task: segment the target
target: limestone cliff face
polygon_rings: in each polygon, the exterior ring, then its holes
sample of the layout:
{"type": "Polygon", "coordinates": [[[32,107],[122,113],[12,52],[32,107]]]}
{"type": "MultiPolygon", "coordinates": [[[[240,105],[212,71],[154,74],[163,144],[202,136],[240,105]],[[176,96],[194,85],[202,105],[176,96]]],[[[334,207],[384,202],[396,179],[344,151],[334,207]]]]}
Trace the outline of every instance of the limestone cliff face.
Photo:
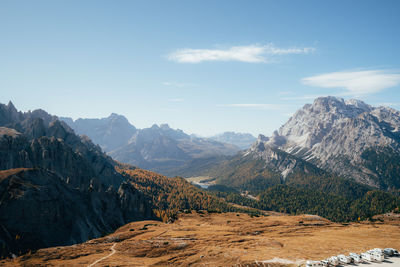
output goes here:
{"type": "Polygon", "coordinates": [[[89,239],[97,237],[112,231],[117,227],[131,221],[140,219],[151,218],[151,212],[141,194],[130,184],[121,185],[119,191],[94,189],[82,191],[63,181],[61,177],[54,172],[44,169],[32,169],[23,168],[0,171],[0,191],[2,195],[0,206],[0,238],[1,256],[6,256],[10,252],[17,254],[26,250],[59,245],[68,245],[83,242],[89,239]],[[128,204],[126,198],[130,199],[128,204]]]}
{"type": "Polygon", "coordinates": [[[244,153],[244,156],[251,156],[254,160],[261,159],[265,161],[265,165],[264,167],[276,172],[280,173],[284,181],[288,175],[295,172],[310,173],[314,174],[319,172],[323,173],[323,171],[316,168],[313,164],[309,164],[308,162],[281,150],[279,148],[268,145],[265,141],[265,136],[260,136],[258,140],[251,146],[251,148],[244,153]]]}
{"type": "MultiPolygon", "coordinates": [[[[400,180],[393,175],[397,167],[390,164],[382,165],[378,158],[391,158],[400,156],[400,112],[386,107],[373,107],[358,100],[345,100],[334,97],[322,97],[316,99],[313,104],[308,104],[298,111],[270,138],[259,138],[258,142],[283,151],[344,177],[353,178],[362,183],[377,187],[386,188],[394,187],[400,188],[400,180]]],[[[262,154],[255,144],[250,151],[256,155],[262,154]]]]}
{"type": "Polygon", "coordinates": [[[44,136],[38,138],[28,139],[25,135],[18,133],[13,136],[6,134],[0,134],[0,169],[4,170],[8,169],[26,167],[30,168],[37,167],[48,169],[57,173],[72,185],[83,189],[88,188],[91,180],[94,179],[100,183],[117,187],[123,181],[123,177],[114,170],[113,162],[106,156],[102,156],[101,152],[95,149],[85,146],[85,144],[76,140],[79,143],[69,145],[65,142],[72,138],[66,137],[66,139],[44,136]]]}
{"type": "Polygon", "coordinates": [[[102,152],[99,146],[94,145],[87,136],[78,136],[63,122],[41,110],[24,113],[17,111],[11,103],[7,105],[0,105],[0,163],[0,256],[8,256],[29,250],[49,246],[73,244],[103,235],[133,220],[154,218],[150,201],[120,174],[115,171],[116,162],[102,152]]]}

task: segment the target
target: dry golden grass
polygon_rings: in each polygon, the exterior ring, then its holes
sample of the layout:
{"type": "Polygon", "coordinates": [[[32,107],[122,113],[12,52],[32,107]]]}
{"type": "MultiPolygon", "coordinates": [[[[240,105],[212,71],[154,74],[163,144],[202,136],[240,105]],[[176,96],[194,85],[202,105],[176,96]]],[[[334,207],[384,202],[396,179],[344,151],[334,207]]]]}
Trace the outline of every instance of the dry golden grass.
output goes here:
{"type": "MultiPolygon", "coordinates": [[[[14,260],[2,261],[0,265],[9,266],[86,266],[111,253],[111,247],[115,243],[116,253],[100,262],[96,266],[164,266],[168,265],[193,266],[258,266],[254,262],[272,259],[276,257],[295,261],[301,259],[320,259],[341,253],[360,252],[376,247],[393,247],[400,250],[400,218],[391,216],[385,218],[385,222],[371,223],[364,222],[345,225],[334,223],[320,217],[311,215],[293,216],[282,216],[250,217],[245,214],[234,213],[216,214],[200,214],[195,213],[182,215],[175,223],[167,224],[156,221],[146,221],[130,223],[120,228],[113,234],[81,244],[72,246],[42,249],[31,255],[24,255],[14,260]]],[[[283,266],[277,263],[269,266],[283,266]]]]}

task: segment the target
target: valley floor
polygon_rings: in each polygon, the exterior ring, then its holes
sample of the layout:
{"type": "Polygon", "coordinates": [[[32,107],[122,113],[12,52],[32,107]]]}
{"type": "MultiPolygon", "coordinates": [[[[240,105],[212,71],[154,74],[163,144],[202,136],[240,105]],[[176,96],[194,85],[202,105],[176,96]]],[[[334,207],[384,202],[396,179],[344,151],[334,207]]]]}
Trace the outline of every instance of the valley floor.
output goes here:
{"type": "MultiPolygon", "coordinates": [[[[278,258],[297,263],[301,263],[305,259],[319,260],[334,255],[352,252],[362,252],[377,247],[384,248],[389,246],[400,250],[400,222],[399,218],[390,220],[386,218],[384,222],[366,223],[338,224],[314,215],[288,216],[279,216],[273,215],[252,218],[245,214],[234,213],[214,214],[193,214],[182,214],[176,222],[169,224],[165,224],[158,221],[146,221],[130,223],[120,228],[113,234],[78,245],[42,249],[30,255],[25,255],[13,260],[6,260],[0,261],[0,265],[9,266],[160,266],[172,265],[191,266],[239,266],[278,258]]],[[[376,265],[381,267],[388,265],[393,267],[398,265],[387,262],[376,265]]],[[[269,266],[283,266],[285,262],[281,260],[281,264],[274,264],[269,266]]],[[[400,258],[391,258],[387,260],[394,262],[400,258]]],[[[371,264],[363,264],[359,266],[374,266],[371,264]]]]}

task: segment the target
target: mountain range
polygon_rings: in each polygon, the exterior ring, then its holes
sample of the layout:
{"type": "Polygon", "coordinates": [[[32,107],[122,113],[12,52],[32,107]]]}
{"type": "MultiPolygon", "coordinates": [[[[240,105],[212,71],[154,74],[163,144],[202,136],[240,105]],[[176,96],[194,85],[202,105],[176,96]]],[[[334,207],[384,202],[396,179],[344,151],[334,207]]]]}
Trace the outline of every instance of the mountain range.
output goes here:
{"type": "Polygon", "coordinates": [[[74,244],[102,236],[131,221],[150,219],[168,220],[174,217],[177,212],[186,209],[201,209],[222,211],[234,209],[217,198],[199,190],[181,178],[169,178],[117,162],[107,155],[85,135],[79,136],[64,122],[42,110],[19,112],[10,101],[8,105],[0,104],[0,257],[8,257],[44,247],[74,244]],[[204,202],[198,202],[202,199],[208,200],[204,202]]]}
{"type": "Polygon", "coordinates": [[[180,175],[189,176],[208,175],[215,178],[216,182],[226,185],[235,186],[239,189],[256,189],[261,190],[275,184],[288,183],[295,177],[301,176],[310,182],[312,176],[321,177],[339,177],[343,179],[373,188],[397,192],[400,188],[400,111],[385,107],[374,107],[358,100],[345,100],[335,97],[322,97],[316,99],[313,104],[307,104],[299,110],[278,130],[269,137],[260,135],[250,148],[234,156],[205,159],[191,162],[176,172],[180,175]]]}
{"type": "Polygon", "coordinates": [[[248,133],[237,133],[232,131],[229,131],[209,137],[209,139],[211,139],[220,142],[232,144],[238,147],[242,150],[248,149],[257,139],[257,138],[252,135],[248,133]]]}
{"type": "Polygon", "coordinates": [[[156,219],[166,222],[173,220],[178,212],[192,210],[257,212],[228,204],[234,203],[259,209],[281,211],[294,214],[303,213],[319,214],[335,221],[351,221],[398,209],[400,205],[399,191],[400,155],[399,143],[400,115],[398,111],[384,107],[373,107],[357,100],[345,100],[334,97],[321,97],[301,109],[270,137],[260,135],[249,149],[241,151],[232,145],[208,139],[190,136],[165,124],[144,129],[136,129],[123,116],[112,114],[109,118],[72,121],[67,118],[60,119],[40,109],[26,112],[18,111],[11,102],[7,105],[0,104],[0,258],[44,247],[75,244],[104,235],[129,222],[137,220],[156,219]],[[205,191],[190,184],[183,178],[171,178],[116,161],[112,157],[154,168],[176,175],[207,175],[214,184],[205,191]],[[94,143],[85,133],[90,134],[101,146],[94,143]],[[67,123],[74,124],[79,135],[67,123]],[[108,155],[101,150],[108,150],[108,155]]]}
{"type": "Polygon", "coordinates": [[[355,99],[346,100],[336,97],[319,97],[311,104],[307,104],[296,112],[290,119],[269,137],[261,135],[256,139],[252,135],[230,132],[206,138],[189,135],[180,130],[171,129],[167,124],[157,125],[143,129],[137,129],[123,116],[114,114],[102,119],[79,119],[75,121],[69,118],[61,118],[79,134],[87,135],[116,160],[159,172],[172,176],[179,175],[185,176],[210,175],[220,181],[236,185],[235,177],[241,181],[255,171],[258,181],[262,177],[261,173],[274,173],[273,184],[284,182],[292,174],[302,173],[306,175],[312,169],[318,170],[317,173],[324,173],[347,179],[374,188],[392,191],[398,190],[400,186],[400,112],[387,107],[374,107],[355,99]],[[255,165],[246,173],[242,171],[251,165],[255,165]],[[242,168],[240,162],[245,162],[246,168],[242,168]]]}
{"type": "Polygon", "coordinates": [[[100,119],[78,119],[74,121],[70,118],[66,117],[60,117],[60,119],[69,125],[76,133],[89,136],[94,143],[100,145],[104,151],[109,152],[114,150],[128,143],[130,138],[138,131],[133,125],[131,125],[125,117],[114,113],[112,113],[109,117],[100,119]]]}
{"type": "Polygon", "coordinates": [[[121,162],[131,164],[143,168],[169,175],[173,175],[174,169],[179,168],[194,159],[236,154],[243,147],[250,147],[250,140],[252,140],[252,136],[248,134],[238,134],[230,132],[210,138],[203,138],[186,134],[182,130],[170,128],[168,124],[154,125],[150,128],[138,129],[131,125],[124,116],[112,113],[109,117],[100,119],[78,119],[74,121],[70,118],[64,117],[60,118],[71,127],[77,134],[86,135],[96,144],[97,144],[113,158],[121,162]],[[240,147],[236,146],[237,143],[240,147]]]}

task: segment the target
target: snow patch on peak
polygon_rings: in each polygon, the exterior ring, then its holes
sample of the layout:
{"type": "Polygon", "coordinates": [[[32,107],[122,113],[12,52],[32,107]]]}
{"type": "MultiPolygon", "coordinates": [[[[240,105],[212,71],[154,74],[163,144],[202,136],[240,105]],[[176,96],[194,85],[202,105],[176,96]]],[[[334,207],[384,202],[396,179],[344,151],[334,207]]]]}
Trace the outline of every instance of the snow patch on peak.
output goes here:
{"type": "Polygon", "coordinates": [[[354,99],[349,99],[345,101],[345,104],[348,106],[353,106],[359,109],[361,109],[365,111],[369,111],[373,108],[371,106],[360,100],[354,99]]]}

